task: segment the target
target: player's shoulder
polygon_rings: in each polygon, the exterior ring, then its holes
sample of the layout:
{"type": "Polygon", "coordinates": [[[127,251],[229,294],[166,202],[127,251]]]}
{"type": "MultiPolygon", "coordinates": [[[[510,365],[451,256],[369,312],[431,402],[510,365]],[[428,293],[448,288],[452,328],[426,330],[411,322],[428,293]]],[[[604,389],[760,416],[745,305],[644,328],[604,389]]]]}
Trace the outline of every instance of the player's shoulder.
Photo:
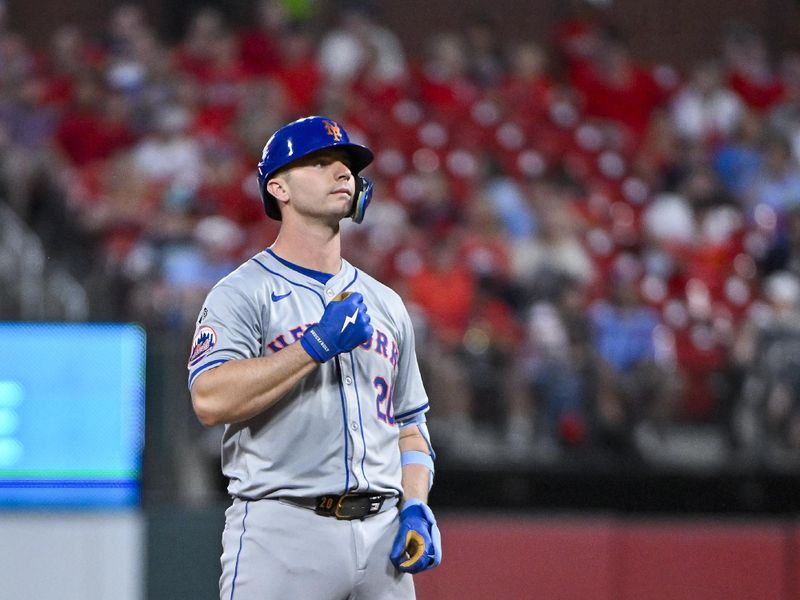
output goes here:
{"type": "Polygon", "coordinates": [[[370,295],[381,299],[387,303],[392,304],[396,304],[402,306],[403,302],[401,296],[393,289],[361,269],[357,269],[358,275],[358,279],[362,287],[369,291],[370,295]]]}
{"type": "Polygon", "coordinates": [[[358,273],[359,289],[363,292],[368,310],[381,312],[396,328],[398,332],[410,330],[411,326],[411,318],[401,296],[392,288],[365,272],[359,269],[358,273]]]}

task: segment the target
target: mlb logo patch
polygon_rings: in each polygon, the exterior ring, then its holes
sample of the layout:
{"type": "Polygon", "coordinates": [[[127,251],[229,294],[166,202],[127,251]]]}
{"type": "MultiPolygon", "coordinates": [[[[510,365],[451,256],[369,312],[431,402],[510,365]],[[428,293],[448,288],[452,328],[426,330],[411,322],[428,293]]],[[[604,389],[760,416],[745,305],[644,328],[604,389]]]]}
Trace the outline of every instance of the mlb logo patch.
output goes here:
{"type": "Polygon", "coordinates": [[[204,325],[198,328],[195,335],[193,345],[190,353],[189,364],[190,367],[196,364],[211,351],[215,345],[217,340],[217,336],[214,330],[209,326],[204,325]]]}

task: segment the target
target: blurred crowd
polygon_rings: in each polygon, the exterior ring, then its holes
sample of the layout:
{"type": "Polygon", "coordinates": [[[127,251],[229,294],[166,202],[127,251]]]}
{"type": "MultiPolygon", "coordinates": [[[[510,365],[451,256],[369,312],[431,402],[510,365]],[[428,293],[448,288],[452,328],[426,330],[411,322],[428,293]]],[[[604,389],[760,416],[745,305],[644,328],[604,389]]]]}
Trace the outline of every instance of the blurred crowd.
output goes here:
{"type": "Polygon", "coordinates": [[[375,180],[377,194],[363,225],[343,224],[345,257],[402,293],[417,327],[418,352],[431,401],[430,425],[445,457],[487,438],[504,452],[607,453],[613,456],[641,456],[685,425],[712,428],[731,455],[759,461],[800,451],[800,54],[771,55],[759,30],[733,22],[691,69],[644,64],[631,53],[624,36],[587,4],[575,2],[546,40],[506,39],[500,20],[474,19],[465,30],[436,33],[414,52],[369,9],[351,4],[323,28],[313,14],[294,14],[279,0],[258,1],[246,26],[232,24],[215,8],[196,11],[177,43],[161,39],[143,9],[132,3],[116,7],[101,37],[90,37],[76,25],[60,25],[42,48],[0,23],[0,182],[3,199],[44,238],[51,258],[68,264],[91,293],[93,318],[137,320],[153,331],[185,339],[187,351],[195,319],[208,288],[242,261],[270,244],[277,230],[261,207],[254,169],[268,135],[285,122],[311,113],[332,116],[377,154],[367,174],[375,180]]]}

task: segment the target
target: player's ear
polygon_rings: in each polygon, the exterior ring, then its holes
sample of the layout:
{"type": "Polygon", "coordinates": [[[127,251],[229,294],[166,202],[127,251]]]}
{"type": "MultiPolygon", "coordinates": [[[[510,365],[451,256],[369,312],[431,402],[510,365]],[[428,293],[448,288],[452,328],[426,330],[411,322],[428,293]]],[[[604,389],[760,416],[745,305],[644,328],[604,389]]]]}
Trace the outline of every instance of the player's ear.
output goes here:
{"type": "Polygon", "coordinates": [[[280,202],[289,200],[289,192],[287,182],[285,178],[279,175],[268,180],[266,184],[266,191],[276,198],[280,202]]]}

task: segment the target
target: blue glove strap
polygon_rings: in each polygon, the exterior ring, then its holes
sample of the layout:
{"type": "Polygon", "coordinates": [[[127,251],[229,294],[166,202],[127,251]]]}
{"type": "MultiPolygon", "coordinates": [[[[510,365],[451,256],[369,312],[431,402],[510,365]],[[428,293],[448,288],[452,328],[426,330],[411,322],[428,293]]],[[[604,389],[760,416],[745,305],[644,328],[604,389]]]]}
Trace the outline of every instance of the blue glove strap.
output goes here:
{"type": "Polygon", "coordinates": [[[405,501],[401,513],[401,520],[404,514],[407,510],[411,511],[415,506],[420,508],[412,512],[421,512],[425,520],[430,524],[436,524],[436,520],[429,506],[418,498],[412,498],[405,501]]]}
{"type": "Polygon", "coordinates": [[[319,328],[317,324],[306,329],[300,340],[302,346],[311,357],[318,362],[323,363],[333,357],[337,352],[326,343],[319,334],[319,328]]]}

